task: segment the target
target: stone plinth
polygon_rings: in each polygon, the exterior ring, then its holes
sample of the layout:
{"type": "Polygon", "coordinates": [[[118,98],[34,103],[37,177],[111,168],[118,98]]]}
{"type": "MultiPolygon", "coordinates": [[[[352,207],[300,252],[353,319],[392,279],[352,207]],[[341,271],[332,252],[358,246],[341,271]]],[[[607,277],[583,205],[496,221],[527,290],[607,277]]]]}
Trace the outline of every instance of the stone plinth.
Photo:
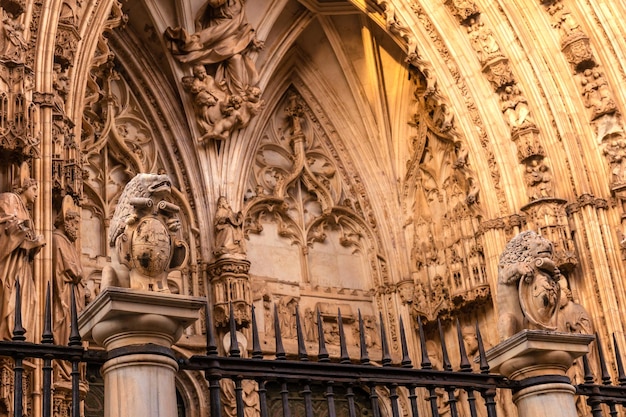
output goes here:
{"type": "Polygon", "coordinates": [[[561,333],[536,330],[525,330],[516,334],[488,351],[486,355],[491,370],[501,374],[511,380],[520,382],[520,389],[514,393],[513,399],[518,409],[519,417],[577,417],[577,413],[574,398],[575,389],[569,382],[566,373],[575,359],[582,356],[589,351],[588,344],[595,339],[593,335],[561,333]]]}
{"type": "Polygon", "coordinates": [[[156,417],[177,417],[175,377],[178,367],[171,347],[182,335],[183,330],[199,318],[199,310],[207,304],[203,298],[133,290],[108,286],[79,316],[79,330],[84,340],[90,340],[105,348],[109,356],[102,369],[105,387],[105,417],[133,417],[141,415],[156,417]]]}

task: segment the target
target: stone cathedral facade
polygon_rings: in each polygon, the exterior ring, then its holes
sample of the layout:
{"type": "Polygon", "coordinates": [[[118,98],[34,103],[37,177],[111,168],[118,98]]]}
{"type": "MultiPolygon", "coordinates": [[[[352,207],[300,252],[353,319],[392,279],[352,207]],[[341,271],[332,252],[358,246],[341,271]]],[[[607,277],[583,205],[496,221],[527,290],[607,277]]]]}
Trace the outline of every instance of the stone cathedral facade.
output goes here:
{"type": "MultiPolygon", "coordinates": [[[[264,349],[272,353],[275,314],[279,319],[287,352],[296,352],[295,313],[303,317],[305,338],[312,348],[321,330],[331,355],[339,354],[337,310],[341,310],[353,356],[359,356],[358,315],[364,317],[366,340],[373,359],[380,350],[380,319],[388,331],[392,355],[401,356],[399,326],[404,322],[414,358],[421,354],[415,341],[417,319],[424,321],[428,338],[440,344],[436,321],[442,321],[445,339],[456,340],[455,322],[471,327],[478,321],[488,345],[498,344],[496,294],[499,257],[511,237],[530,229],[553,242],[556,262],[573,301],[585,307],[603,341],[614,336],[625,351],[626,251],[626,5],[615,0],[220,0],[0,0],[0,192],[20,196],[28,210],[19,226],[35,241],[28,265],[33,284],[27,335],[37,341],[41,332],[46,286],[61,279],[54,272],[60,258],[72,257],[79,305],[89,304],[110,279],[112,218],[125,186],[138,174],[168,175],[171,186],[170,202],[178,220],[175,233],[188,245],[185,262],[167,275],[167,287],[153,290],[208,297],[220,340],[227,334],[228,307],[232,302],[243,348],[249,348],[251,307],[255,309],[264,349]],[[55,257],[55,234],[72,228],[76,224],[72,242],[55,257]],[[37,198],[24,197],[34,183],[37,198]]],[[[176,380],[182,416],[207,417],[208,386],[202,375],[181,371],[176,380]]],[[[204,350],[205,321],[201,320],[187,330],[175,350],[184,358],[204,350]]],[[[87,373],[83,389],[85,416],[102,416],[98,376],[87,373]]],[[[55,406],[59,416],[67,412],[67,380],[61,367],[55,371],[55,406]]],[[[40,409],[38,379],[27,377],[28,411],[40,409]]],[[[11,410],[9,391],[0,388],[0,417],[11,410]]],[[[2,291],[2,320],[10,319],[9,289],[2,291]]],[[[63,286],[52,285],[60,304],[56,319],[63,324],[63,286]]],[[[0,227],[10,231],[8,212],[0,215],[0,227]]],[[[3,385],[11,368],[2,363],[3,385]]],[[[16,277],[0,276],[4,288],[16,277]]],[[[253,398],[254,387],[243,388],[253,398]]]]}

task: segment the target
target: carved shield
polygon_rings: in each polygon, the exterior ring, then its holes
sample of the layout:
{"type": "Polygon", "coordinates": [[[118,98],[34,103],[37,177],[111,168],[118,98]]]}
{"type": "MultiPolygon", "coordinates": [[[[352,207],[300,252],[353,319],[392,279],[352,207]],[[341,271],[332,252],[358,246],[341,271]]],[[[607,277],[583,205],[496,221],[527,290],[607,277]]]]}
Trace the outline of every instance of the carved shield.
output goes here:
{"type": "Polygon", "coordinates": [[[132,234],[130,249],[131,261],[131,268],[136,268],[140,273],[150,277],[157,277],[169,269],[171,254],[171,239],[167,228],[164,223],[157,218],[153,217],[144,217],[138,224],[132,234]]]}
{"type": "Polygon", "coordinates": [[[521,279],[519,283],[519,293],[520,305],[527,321],[530,329],[552,330],[556,330],[557,326],[557,313],[559,305],[560,287],[558,282],[548,275],[540,271],[536,271],[532,280],[521,279]]]}

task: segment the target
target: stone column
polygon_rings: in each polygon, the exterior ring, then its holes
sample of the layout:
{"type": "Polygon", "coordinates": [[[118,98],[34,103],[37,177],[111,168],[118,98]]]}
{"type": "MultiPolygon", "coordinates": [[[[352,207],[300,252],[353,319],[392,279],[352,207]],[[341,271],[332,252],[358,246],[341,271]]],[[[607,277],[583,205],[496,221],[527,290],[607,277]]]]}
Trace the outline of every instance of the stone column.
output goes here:
{"type": "Polygon", "coordinates": [[[520,389],[513,394],[513,400],[517,407],[519,417],[578,417],[574,398],[575,390],[565,373],[571,367],[574,360],[588,352],[588,345],[595,337],[591,335],[563,333],[537,330],[523,330],[491,349],[486,354],[491,370],[501,374],[511,380],[520,382],[520,389]]]}
{"type": "Polygon", "coordinates": [[[163,417],[177,417],[175,378],[178,367],[171,347],[182,335],[183,330],[199,318],[199,310],[207,304],[203,298],[153,292],[148,292],[115,287],[108,287],[84,310],[79,318],[79,330],[85,340],[91,340],[104,347],[108,354],[108,359],[102,367],[105,389],[105,397],[104,408],[106,417],[133,417],[140,416],[163,417]]]}

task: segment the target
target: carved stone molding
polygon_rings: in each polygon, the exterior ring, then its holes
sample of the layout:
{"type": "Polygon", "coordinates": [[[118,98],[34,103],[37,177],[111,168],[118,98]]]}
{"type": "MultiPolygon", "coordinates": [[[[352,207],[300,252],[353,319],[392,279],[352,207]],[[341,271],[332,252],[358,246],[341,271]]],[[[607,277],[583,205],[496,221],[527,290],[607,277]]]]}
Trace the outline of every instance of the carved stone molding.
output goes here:
{"type": "Polygon", "coordinates": [[[250,262],[244,259],[230,259],[222,258],[208,265],[208,271],[210,279],[213,305],[213,318],[217,327],[227,327],[229,324],[230,306],[232,305],[233,311],[238,328],[246,327],[250,324],[252,299],[248,272],[250,267],[250,262]]]}
{"type": "Polygon", "coordinates": [[[530,158],[537,157],[545,157],[545,151],[539,140],[539,129],[533,125],[526,128],[518,129],[513,132],[511,137],[515,144],[516,143],[518,160],[523,163],[525,161],[530,158]]]}
{"type": "Polygon", "coordinates": [[[595,66],[596,64],[594,55],[590,45],[589,38],[582,31],[577,30],[562,38],[561,43],[562,50],[570,64],[578,71],[595,66]]]}
{"type": "Polygon", "coordinates": [[[468,21],[470,18],[474,17],[480,13],[480,11],[474,2],[470,0],[445,0],[445,4],[452,10],[452,12],[461,24],[468,21]]]}
{"type": "Polygon", "coordinates": [[[579,263],[566,211],[568,204],[567,200],[556,198],[543,198],[525,205],[520,209],[525,213],[530,228],[538,231],[539,234],[552,242],[554,246],[553,259],[560,270],[567,271],[572,271],[579,263]]]}
{"type": "Polygon", "coordinates": [[[64,68],[66,68],[73,64],[78,43],[80,40],[80,36],[76,28],[72,25],[59,22],[56,36],[56,40],[54,52],[54,60],[64,68]]]}
{"type": "Polygon", "coordinates": [[[482,69],[488,79],[493,85],[496,90],[516,82],[514,76],[510,68],[508,58],[502,57],[497,57],[485,63],[482,69]]]}

